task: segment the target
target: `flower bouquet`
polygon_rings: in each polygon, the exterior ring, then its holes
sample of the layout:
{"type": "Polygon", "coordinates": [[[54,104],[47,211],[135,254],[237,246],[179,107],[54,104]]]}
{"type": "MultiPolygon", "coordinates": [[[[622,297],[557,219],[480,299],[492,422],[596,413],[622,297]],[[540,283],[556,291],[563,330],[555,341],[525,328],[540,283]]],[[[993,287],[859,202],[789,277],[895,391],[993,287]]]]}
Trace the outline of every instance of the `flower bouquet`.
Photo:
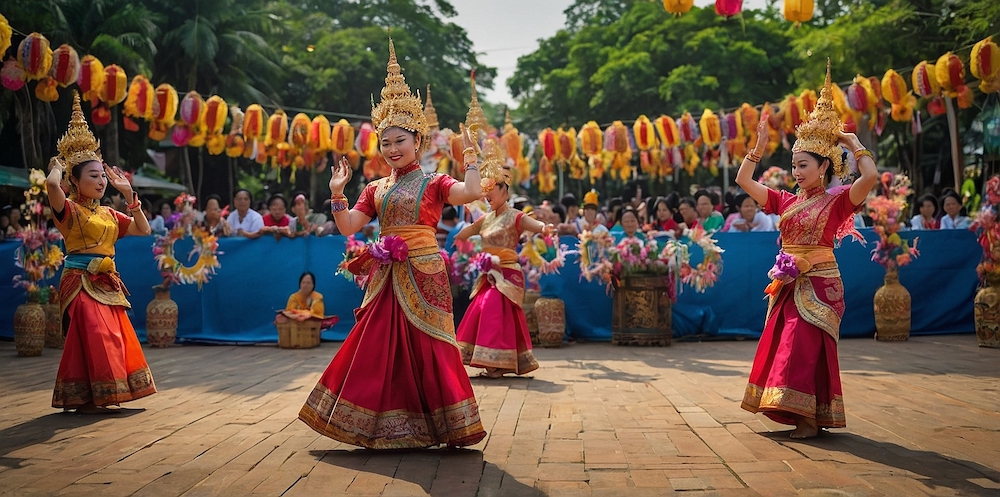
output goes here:
{"type": "Polygon", "coordinates": [[[899,236],[898,232],[901,226],[901,218],[907,206],[907,198],[910,194],[910,181],[904,174],[894,175],[886,171],[881,178],[884,194],[877,196],[869,201],[868,205],[874,224],[874,229],[879,237],[875,247],[872,251],[872,260],[883,266],[887,272],[894,272],[899,268],[907,265],[919,256],[917,248],[917,238],[915,238],[912,247],[899,236]]]}
{"type": "Polygon", "coordinates": [[[344,259],[338,267],[338,274],[343,274],[350,279],[354,279],[355,283],[361,288],[365,288],[372,273],[380,266],[406,261],[408,257],[408,247],[404,239],[398,236],[384,236],[375,241],[358,248],[358,242],[351,236],[348,241],[347,249],[344,259]],[[357,254],[349,258],[353,254],[357,254]]]}
{"type": "Polygon", "coordinates": [[[483,254],[477,237],[476,241],[455,239],[454,244],[455,250],[450,255],[446,253],[442,254],[448,267],[450,283],[459,291],[470,291],[475,280],[478,274],[478,270],[470,271],[470,267],[475,259],[477,264],[482,264],[481,257],[483,254]]]}
{"type": "Polygon", "coordinates": [[[675,300],[678,292],[682,291],[681,285],[689,285],[700,293],[714,285],[722,271],[722,249],[717,246],[715,240],[700,227],[685,230],[684,235],[680,240],[669,239],[662,242],[653,239],[644,241],[629,237],[615,244],[609,233],[597,234],[587,231],[581,234],[579,246],[581,277],[590,281],[597,279],[606,284],[609,292],[616,290],[626,277],[636,275],[662,275],[666,278],[671,300],[675,300]],[[695,264],[691,263],[691,249],[695,245],[704,253],[703,260],[695,264]]]}
{"type": "Polygon", "coordinates": [[[198,284],[199,291],[221,265],[218,258],[223,253],[218,251],[218,240],[211,232],[196,225],[193,206],[196,200],[194,196],[182,192],[173,203],[180,208],[165,222],[171,229],[164,235],[155,235],[152,251],[164,283],[153,288],[167,289],[173,284],[198,284]],[[194,264],[186,265],[176,258],[174,247],[175,243],[190,236],[193,241],[193,246],[186,258],[189,263],[194,258],[194,264]]]}
{"type": "Polygon", "coordinates": [[[25,289],[30,302],[37,302],[41,294],[41,281],[55,277],[64,262],[64,254],[59,243],[63,238],[55,228],[48,229],[44,214],[44,189],[45,175],[41,170],[32,169],[29,176],[31,186],[25,192],[26,202],[21,207],[30,225],[16,236],[21,240],[21,246],[15,251],[15,265],[24,271],[23,275],[14,275],[13,286],[25,289]]]}
{"type": "Polygon", "coordinates": [[[986,181],[986,199],[969,229],[979,234],[978,241],[983,250],[983,257],[977,269],[981,284],[988,280],[1000,281],[1000,225],[997,221],[998,206],[1000,206],[1000,176],[995,176],[986,181]]]}
{"type": "Polygon", "coordinates": [[[794,178],[790,175],[788,171],[781,167],[773,166],[763,172],[758,181],[760,183],[774,190],[790,189],[795,186],[794,178]]]}

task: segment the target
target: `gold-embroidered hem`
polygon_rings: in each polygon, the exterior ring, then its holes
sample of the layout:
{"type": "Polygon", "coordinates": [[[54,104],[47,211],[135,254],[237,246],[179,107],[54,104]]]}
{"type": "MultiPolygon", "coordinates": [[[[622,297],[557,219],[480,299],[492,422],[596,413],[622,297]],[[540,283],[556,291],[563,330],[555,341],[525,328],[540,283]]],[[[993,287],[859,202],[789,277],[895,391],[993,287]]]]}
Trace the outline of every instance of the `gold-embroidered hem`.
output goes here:
{"type": "Polygon", "coordinates": [[[147,366],[131,373],[125,378],[118,378],[113,380],[92,382],[88,381],[69,381],[57,379],[53,392],[52,407],[57,408],[76,408],[92,402],[95,406],[103,406],[114,405],[134,400],[154,394],[156,390],[151,373],[147,366]]]}
{"type": "Polygon", "coordinates": [[[455,404],[428,413],[407,411],[401,409],[377,412],[338,398],[322,384],[317,384],[300,410],[298,417],[316,432],[335,440],[357,446],[375,449],[423,448],[444,444],[457,447],[473,445],[485,438],[486,433],[481,423],[477,404],[474,398],[467,399],[455,404]]]}
{"type": "Polygon", "coordinates": [[[510,371],[520,375],[526,374],[538,369],[539,365],[531,350],[526,350],[519,353],[512,349],[496,349],[463,342],[457,342],[462,355],[463,364],[473,367],[486,368],[496,368],[510,371]]]}
{"type": "Polygon", "coordinates": [[[786,387],[769,387],[765,388],[751,383],[747,385],[741,407],[750,412],[783,412],[815,419],[819,427],[834,428],[846,427],[846,415],[842,396],[836,394],[831,403],[818,404],[815,395],[805,393],[786,387]]]}

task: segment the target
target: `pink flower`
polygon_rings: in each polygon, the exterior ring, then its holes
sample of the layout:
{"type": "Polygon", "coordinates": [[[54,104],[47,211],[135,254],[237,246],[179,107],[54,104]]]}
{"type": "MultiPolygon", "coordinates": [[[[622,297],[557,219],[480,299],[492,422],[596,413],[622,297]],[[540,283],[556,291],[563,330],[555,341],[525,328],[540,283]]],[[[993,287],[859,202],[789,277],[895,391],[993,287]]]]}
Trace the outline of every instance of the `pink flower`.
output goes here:
{"type": "Polygon", "coordinates": [[[787,281],[797,278],[799,274],[799,270],[796,264],[794,256],[788,254],[781,250],[776,257],[776,261],[774,265],[768,273],[768,276],[773,279],[787,281]]]}

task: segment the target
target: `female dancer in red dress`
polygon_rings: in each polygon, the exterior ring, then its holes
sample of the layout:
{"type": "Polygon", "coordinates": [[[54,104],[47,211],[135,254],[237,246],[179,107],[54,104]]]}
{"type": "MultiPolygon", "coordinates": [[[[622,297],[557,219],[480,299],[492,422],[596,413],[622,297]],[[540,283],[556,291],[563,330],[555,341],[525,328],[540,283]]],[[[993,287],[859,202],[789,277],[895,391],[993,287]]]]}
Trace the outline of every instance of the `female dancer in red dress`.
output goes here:
{"type": "Polygon", "coordinates": [[[522,231],[553,233],[554,227],[526,216],[522,212],[507,206],[509,177],[502,165],[504,161],[503,154],[496,142],[489,141],[485,148],[485,158],[482,166],[483,186],[491,211],[460,231],[455,238],[464,240],[478,233],[482,239],[482,250],[492,258],[488,271],[478,277],[471,294],[473,299],[456,333],[464,364],[485,369],[484,376],[497,379],[506,373],[525,374],[539,368],[531,349],[531,343],[525,315],[521,307],[524,298],[525,279],[515,250],[522,231]]]}
{"type": "Polygon", "coordinates": [[[742,405],[748,411],[762,413],[776,422],[796,425],[792,438],[816,437],[820,427],[845,427],[846,423],[837,352],[840,322],[844,312],[844,289],[833,250],[834,241],[853,231],[853,214],[858,211],[878,179],[876,163],[855,135],[843,132],[840,118],[832,106],[829,65],[826,82],[811,117],[796,130],[797,140],[792,149],[792,172],[801,190],[797,195],[772,190],[753,180],[752,175],[767,142],[766,116],[759,122],[757,147],[743,159],[736,181],[766,212],[780,215],[781,248],[776,265],[769,274],[773,280],[766,291],[770,296],[766,324],[758,346],[742,405]],[[860,176],[851,186],[825,190],[832,175],[847,177],[841,145],[858,159],[860,176]]]}
{"type": "Polygon", "coordinates": [[[52,406],[85,413],[114,412],[106,407],[147,396],[157,392],[135,332],[126,314],[130,305],[126,298],[127,293],[114,264],[115,242],[126,235],[148,236],[151,230],[128,180],[117,167],[111,168],[102,162],[98,144],[89,130],[80,106],[79,96],[75,94],[72,119],[67,132],[57,145],[60,155],[50,161],[50,172],[46,180],[46,189],[55,224],[65,240],[67,256],[59,290],[66,339],[53,394],[52,406]],[[128,207],[133,217],[99,205],[109,181],[130,203],[128,207]],[[61,186],[68,180],[71,196],[67,199],[61,186]],[[65,167],[70,167],[70,177],[66,176],[65,167]]]}
{"type": "Polygon", "coordinates": [[[368,261],[363,270],[353,271],[368,282],[362,305],[356,312],[357,322],[300,411],[299,418],[321,434],[349,444],[376,449],[474,445],[485,437],[472,387],[455,339],[449,278],[435,238],[435,229],[445,202],[458,206],[482,197],[475,149],[467,135],[465,183],[444,175],[422,173],[416,158],[428,143],[428,128],[420,100],[412,95],[400,71],[391,40],[388,73],[380,104],[373,109],[372,120],[380,139],[382,155],[392,167],[391,175],[368,184],[353,209],[348,210],[343,190],[351,177],[351,168],[345,159],[336,166],[330,184],[334,217],[340,233],[356,233],[376,215],[380,222],[380,241],[385,250],[374,246],[360,260],[368,261]]]}

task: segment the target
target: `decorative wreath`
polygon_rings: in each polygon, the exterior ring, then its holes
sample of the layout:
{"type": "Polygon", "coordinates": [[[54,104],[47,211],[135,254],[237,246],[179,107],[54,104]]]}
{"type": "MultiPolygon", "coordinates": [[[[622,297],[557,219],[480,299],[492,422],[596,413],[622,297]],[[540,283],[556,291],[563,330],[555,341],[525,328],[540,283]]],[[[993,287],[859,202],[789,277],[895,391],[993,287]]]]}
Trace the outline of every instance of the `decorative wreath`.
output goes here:
{"type": "Polygon", "coordinates": [[[673,245],[679,245],[683,254],[677,265],[681,283],[692,286],[697,292],[702,293],[708,288],[714,286],[723,271],[721,253],[725,251],[720,248],[710,234],[697,225],[694,229],[686,229],[683,234],[690,240],[687,244],[677,241],[668,242],[664,249],[664,253],[671,251],[673,245]],[[694,266],[691,266],[689,248],[691,244],[699,246],[703,252],[703,259],[694,266]]]}
{"type": "Polygon", "coordinates": [[[154,245],[153,250],[158,267],[165,279],[165,283],[188,284],[196,283],[200,291],[203,284],[208,282],[211,277],[221,265],[218,259],[218,239],[208,231],[199,227],[192,227],[178,226],[163,236],[158,236],[154,245]],[[188,262],[197,254],[197,258],[193,265],[186,266],[175,257],[174,242],[186,238],[189,234],[193,240],[194,245],[187,257],[188,262]]]}

